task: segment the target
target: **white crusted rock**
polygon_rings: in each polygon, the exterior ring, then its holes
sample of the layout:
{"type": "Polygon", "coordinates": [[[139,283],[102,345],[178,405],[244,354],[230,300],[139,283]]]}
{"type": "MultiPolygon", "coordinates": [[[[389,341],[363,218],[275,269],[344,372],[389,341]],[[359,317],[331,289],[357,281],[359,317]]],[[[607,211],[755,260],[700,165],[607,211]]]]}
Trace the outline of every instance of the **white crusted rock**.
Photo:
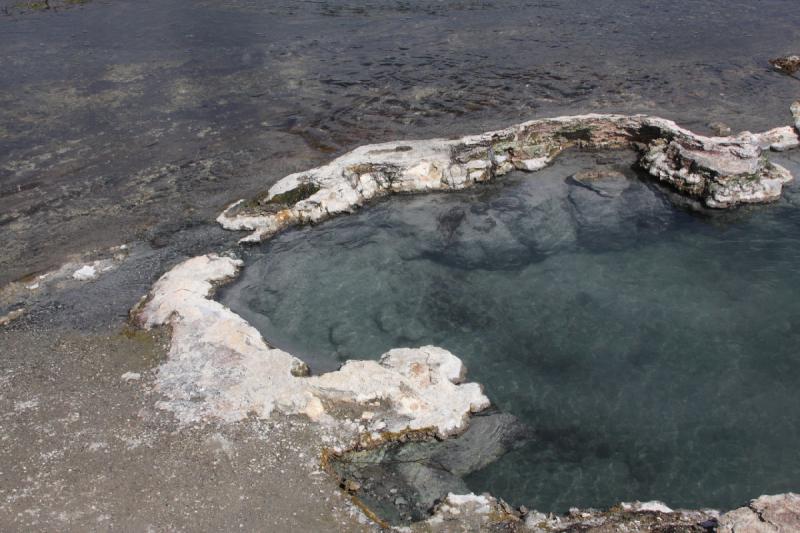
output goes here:
{"type": "Polygon", "coordinates": [[[630,503],[624,502],[620,504],[621,508],[626,511],[643,512],[651,512],[670,513],[675,512],[663,502],[657,501],[637,502],[630,503]]]}
{"type": "Polygon", "coordinates": [[[167,398],[158,405],[172,412],[184,423],[213,418],[229,421],[240,420],[251,414],[266,418],[276,409],[286,413],[305,414],[317,421],[338,423],[326,410],[325,405],[370,407],[369,429],[374,430],[404,431],[432,428],[442,437],[462,431],[466,426],[469,414],[486,408],[490,403],[477,383],[461,383],[466,372],[460,360],[445,350],[433,347],[391,350],[378,361],[348,361],[340,370],[309,378],[307,366],[289,353],[270,347],[253,327],[226,307],[210,298],[215,284],[234,277],[241,266],[240,260],[210,254],[193,258],[178,265],[160,278],[135,314],[144,327],[171,325],[172,340],[167,361],[159,368],[155,386],[167,398]],[[380,410],[372,404],[378,399],[388,407],[380,410]]]}
{"type": "Polygon", "coordinates": [[[491,524],[498,524],[502,522],[518,522],[519,518],[508,513],[506,507],[499,501],[490,495],[477,495],[473,493],[460,495],[449,493],[434,509],[431,517],[425,522],[425,526],[436,531],[450,531],[449,524],[453,524],[458,531],[483,531],[488,529],[491,524]]]}
{"type": "Polygon", "coordinates": [[[520,170],[531,171],[537,171],[542,169],[546,167],[549,163],[551,159],[544,157],[529,159],[523,160],[519,162],[518,167],[520,170]]]}
{"type": "MultiPolygon", "coordinates": [[[[531,121],[504,129],[453,140],[440,139],[383,143],[359,147],[323,166],[287,176],[276,183],[257,201],[233,203],[217,218],[218,222],[227,229],[253,231],[241,242],[257,242],[297,223],[317,222],[334,215],[355,210],[369,200],[386,194],[464,189],[517,169],[527,171],[537,171],[547,166],[562,151],[573,146],[600,149],[631,147],[641,151],[640,165],[651,174],[686,195],[705,201],[709,206],[720,208],[745,203],[773,201],[779,196],[783,185],[791,176],[785,169],[766,160],[762,152],[768,149],[780,151],[799,147],[798,129],[782,127],[758,134],[747,132],[727,137],[708,137],[695,134],[670,121],[657,117],[589,114],[531,121]]],[[[800,122],[800,103],[792,107],[796,122],[800,122]]]]}
{"type": "Polygon", "coordinates": [[[800,531],[800,495],[792,493],[764,496],[751,501],[748,506],[739,508],[722,515],[719,520],[719,533],[756,533],[795,532],[800,531]]]}
{"type": "Polygon", "coordinates": [[[74,280],[83,281],[87,281],[92,280],[97,278],[98,274],[97,269],[92,265],[85,265],[75,271],[72,276],[74,280]]]}
{"type": "Polygon", "coordinates": [[[118,264],[125,256],[124,249],[120,249],[116,247],[111,249],[118,252],[114,258],[108,259],[96,260],[77,269],[73,272],[71,277],[78,281],[89,281],[97,279],[100,275],[116,268],[118,264]]]}

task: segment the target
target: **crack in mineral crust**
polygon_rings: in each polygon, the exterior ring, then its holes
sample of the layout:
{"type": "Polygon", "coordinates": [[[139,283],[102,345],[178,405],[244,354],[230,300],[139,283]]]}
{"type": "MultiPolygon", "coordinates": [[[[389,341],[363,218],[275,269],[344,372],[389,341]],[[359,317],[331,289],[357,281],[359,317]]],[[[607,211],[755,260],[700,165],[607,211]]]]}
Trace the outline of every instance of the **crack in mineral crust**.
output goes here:
{"type": "Polygon", "coordinates": [[[711,208],[726,208],[741,204],[770,202],[779,198],[784,184],[793,178],[787,169],[767,160],[764,150],[783,151],[800,146],[800,101],[791,107],[796,124],[777,128],[758,134],[747,132],[725,137],[705,137],[680,127],[671,121],[657,117],[591,114],[530,121],[505,129],[453,140],[440,139],[394,142],[361,146],[323,166],[286,176],[251,202],[241,200],[229,206],[216,220],[226,229],[252,231],[239,242],[259,242],[290,226],[318,222],[341,213],[350,213],[371,199],[391,194],[464,189],[514,170],[537,171],[550,164],[558,154],[570,147],[593,149],[632,148],[640,152],[639,164],[649,174],[687,196],[699,199],[711,208]],[[297,199],[284,204],[283,199],[297,199]]]}
{"type": "MultiPolygon", "coordinates": [[[[163,275],[133,312],[142,327],[171,326],[172,338],[168,360],[159,368],[157,388],[166,398],[158,406],[174,413],[183,425],[210,418],[236,422],[252,414],[265,418],[272,413],[301,414],[336,431],[349,445],[332,450],[338,452],[360,445],[378,445],[392,435],[417,431],[440,439],[463,432],[471,414],[486,409],[490,403],[477,383],[463,383],[466,370],[457,356],[434,346],[393,349],[376,361],[348,361],[337,371],[307,378],[307,365],[289,353],[270,347],[254,327],[211,297],[215,286],[236,277],[243,261],[210,253],[187,260],[163,275]]],[[[545,167],[563,150],[575,146],[594,149],[631,147],[639,151],[641,167],[683,194],[703,200],[711,208],[777,200],[785,183],[793,178],[787,170],[765,159],[763,150],[784,150],[800,146],[800,101],[791,106],[796,124],[759,134],[746,132],[730,137],[703,137],[664,119],[643,116],[587,115],[532,121],[503,130],[452,140],[409,141],[362,146],[322,167],[286,176],[249,205],[242,200],[228,207],[217,219],[227,229],[253,231],[239,242],[259,242],[292,225],[317,221],[355,210],[370,199],[394,193],[454,190],[465,188],[515,170],[535,171],[545,167]]],[[[491,496],[449,495],[434,510],[431,518],[416,527],[449,530],[471,524],[477,529],[500,527],[531,531],[603,530],[656,525],[687,531],[700,531],[713,522],[728,532],[781,531],[785,525],[800,526],[800,497],[793,494],[762,497],[747,506],[720,516],[717,511],[675,511],[657,502],[628,504],[606,511],[575,511],[564,517],[517,511],[491,496]],[[771,517],[756,528],[750,517],[771,517]]]]}

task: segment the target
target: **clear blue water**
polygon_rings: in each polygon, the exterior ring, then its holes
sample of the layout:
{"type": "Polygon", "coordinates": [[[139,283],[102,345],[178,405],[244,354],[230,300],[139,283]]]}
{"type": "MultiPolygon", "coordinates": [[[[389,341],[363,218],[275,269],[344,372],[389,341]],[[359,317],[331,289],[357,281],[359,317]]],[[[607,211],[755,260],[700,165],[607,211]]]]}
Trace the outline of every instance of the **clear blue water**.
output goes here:
{"type": "Polygon", "coordinates": [[[732,507],[760,494],[799,489],[800,473],[798,406],[800,402],[800,297],[800,192],[792,186],[780,203],[722,213],[676,207],[669,194],[632,172],[627,154],[572,154],[540,174],[507,176],[501,182],[463,193],[396,198],[318,227],[290,231],[249,252],[242,277],[220,293],[221,300],[253,323],[272,343],[305,357],[316,372],[334,368],[346,358],[375,358],[391,347],[433,344],[445,347],[466,361],[471,379],[481,382],[495,405],[525,421],[534,431],[533,441],[465,479],[474,492],[489,491],[511,502],[547,511],[561,511],[571,506],[607,506],[623,500],[660,499],[673,506],[732,507]],[[606,178],[586,181],[576,171],[599,168],[609,172],[606,178]]]}

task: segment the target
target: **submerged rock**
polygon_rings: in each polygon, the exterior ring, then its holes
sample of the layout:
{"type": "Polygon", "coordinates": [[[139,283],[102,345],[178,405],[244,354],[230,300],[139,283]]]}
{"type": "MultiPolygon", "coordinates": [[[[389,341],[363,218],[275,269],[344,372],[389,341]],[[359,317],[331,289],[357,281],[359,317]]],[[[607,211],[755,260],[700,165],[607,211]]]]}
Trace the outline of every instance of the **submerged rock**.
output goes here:
{"type": "Polygon", "coordinates": [[[395,525],[426,519],[436,503],[450,493],[459,494],[470,492],[462,477],[486,466],[506,453],[524,445],[531,436],[530,430],[510,414],[493,413],[473,417],[467,430],[458,437],[444,440],[430,439],[400,439],[387,442],[377,447],[360,448],[332,456],[329,464],[344,486],[358,485],[360,490],[357,496],[386,521],[395,525]]]}
{"type": "Polygon", "coordinates": [[[640,165],[653,176],[687,196],[700,199],[710,207],[723,208],[745,203],[769,202],[779,198],[783,184],[793,178],[785,168],[767,161],[764,150],[786,150],[800,145],[798,131],[788,125],[759,134],[747,132],[728,137],[707,137],[695,134],[668,120],[655,117],[589,114],[531,121],[505,129],[453,140],[438,139],[362,146],[323,166],[287,176],[259,196],[257,202],[241,200],[228,207],[216,220],[227,229],[253,231],[241,242],[258,242],[291,225],[317,222],[338,214],[351,212],[371,199],[395,193],[456,190],[467,188],[514,170],[533,171],[542,169],[564,150],[571,147],[595,149],[634,148],[640,153],[640,165]]]}

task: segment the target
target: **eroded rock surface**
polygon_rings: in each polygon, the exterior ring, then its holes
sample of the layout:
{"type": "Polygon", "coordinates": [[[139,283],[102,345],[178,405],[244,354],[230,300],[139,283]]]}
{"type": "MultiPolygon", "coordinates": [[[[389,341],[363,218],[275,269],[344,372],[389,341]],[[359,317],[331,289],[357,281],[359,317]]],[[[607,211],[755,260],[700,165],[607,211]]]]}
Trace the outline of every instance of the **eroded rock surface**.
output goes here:
{"type": "Polygon", "coordinates": [[[749,505],[726,513],[721,517],[719,531],[725,533],[754,533],[793,532],[800,531],[800,495],[790,493],[778,495],[762,496],[751,501],[749,505]]]}
{"type": "Polygon", "coordinates": [[[460,494],[449,493],[434,509],[431,517],[424,522],[415,525],[415,530],[444,532],[457,531],[518,531],[526,526],[517,514],[502,502],[488,495],[460,494]]]}
{"type": "Polygon", "coordinates": [[[707,137],[695,134],[668,120],[655,117],[590,114],[532,121],[505,129],[453,140],[438,139],[377,144],[359,147],[326,165],[285,177],[256,199],[230,205],[217,219],[227,229],[253,231],[242,242],[258,242],[291,225],[317,222],[341,213],[351,212],[373,198],[394,193],[455,190],[463,189],[515,170],[534,171],[544,168],[562,151],[571,147],[598,149],[633,148],[640,152],[640,165],[653,176],[688,196],[702,200],[710,207],[723,208],[745,203],[769,202],[779,198],[784,183],[793,179],[789,171],[765,158],[764,150],[786,150],[800,145],[797,130],[789,125],[758,134],[747,132],[727,137],[707,137]]]}
{"type": "Polygon", "coordinates": [[[727,533],[792,533],[800,530],[800,496],[791,493],[771,496],[763,496],[751,501],[749,505],[722,514],[714,510],[673,510],[659,501],[624,503],[607,510],[575,509],[562,516],[523,510],[522,512],[511,509],[501,501],[487,495],[477,496],[473,494],[460,495],[450,494],[436,507],[431,518],[425,522],[414,526],[414,530],[453,531],[525,531],[539,533],[562,533],[570,532],[607,533],[623,531],[636,532],[702,532],[717,531],[727,533]]]}

